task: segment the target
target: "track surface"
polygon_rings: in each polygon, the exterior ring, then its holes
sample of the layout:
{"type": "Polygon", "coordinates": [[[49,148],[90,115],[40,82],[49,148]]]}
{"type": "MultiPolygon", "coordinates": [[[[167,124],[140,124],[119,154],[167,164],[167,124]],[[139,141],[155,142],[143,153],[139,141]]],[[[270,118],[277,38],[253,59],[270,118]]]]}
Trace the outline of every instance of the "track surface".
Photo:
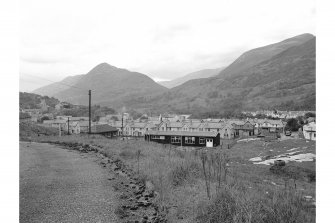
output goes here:
{"type": "Polygon", "coordinates": [[[75,151],[66,150],[56,146],[48,144],[20,142],[20,222],[118,222],[117,218],[114,213],[116,205],[116,195],[112,188],[112,182],[108,179],[110,176],[106,169],[101,168],[98,163],[98,158],[75,151]]]}

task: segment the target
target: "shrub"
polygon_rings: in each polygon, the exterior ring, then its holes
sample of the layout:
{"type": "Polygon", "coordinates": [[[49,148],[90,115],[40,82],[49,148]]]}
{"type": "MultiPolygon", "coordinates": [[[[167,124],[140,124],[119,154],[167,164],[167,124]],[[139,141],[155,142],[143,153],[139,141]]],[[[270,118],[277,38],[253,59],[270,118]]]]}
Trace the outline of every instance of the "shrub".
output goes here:
{"type": "Polygon", "coordinates": [[[124,159],[131,159],[135,157],[135,153],[129,149],[126,149],[122,151],[119,153],[119,156],[123,158],[124,159]]]}
{"type": "Polygon", "coordinates": [[[218,222],[250,222],[265,223],[269,222],[273,223],[292,222],[315,222],[314,216],[306,214],[310,211],[308,206],[304,202],[302,196],[293,191],[279,191],[275,192],[271,195],[257,196],[246,192],[244,193],[240,191],[234,186],[225,186],[216,198],[206,205],[203,204],[198,207],[198,214],[196,218],[197,222],[209,222],[213,223],[218,222]]]}
{"type": "Polygon", "coordinates": [[[174,167],[170,173],[170,175],[169,177],[172,185],[174,186],[178,186],[182,185],[187,181],[191,180],[194,176],[195,177],[199,176],[200,171],[200,167],[198,163],[195,161],[189,161],[191,162],[187,162],[184,164],[180,164],[174,167]]]}

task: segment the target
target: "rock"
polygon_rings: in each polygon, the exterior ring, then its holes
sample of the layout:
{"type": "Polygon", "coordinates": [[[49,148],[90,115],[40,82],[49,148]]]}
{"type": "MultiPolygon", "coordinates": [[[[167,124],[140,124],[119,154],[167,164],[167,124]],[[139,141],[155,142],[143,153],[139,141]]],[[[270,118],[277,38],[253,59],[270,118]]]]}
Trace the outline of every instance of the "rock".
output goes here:
{"type": "Polygon", "coordinates": [[[137,210],[138,208],[138,206],[132,206],[131,205],[130,210],[137,210]]]}
{"type": "Polygon", "coordinates": [[[283,160],[275,160],[274,163],[275,166],[285,166],[285,161],[283,160]]]}

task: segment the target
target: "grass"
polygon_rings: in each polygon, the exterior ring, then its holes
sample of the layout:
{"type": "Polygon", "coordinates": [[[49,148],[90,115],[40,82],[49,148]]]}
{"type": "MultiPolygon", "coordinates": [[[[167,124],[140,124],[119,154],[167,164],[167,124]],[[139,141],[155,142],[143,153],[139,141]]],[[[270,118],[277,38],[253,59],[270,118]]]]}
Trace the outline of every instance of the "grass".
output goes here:
{"type": "MultiPolygon", "coordinates": [[[[306,147],[303,151],[315,153],[315,142],[308,142],[298,139],[267,143],[260,141],[241,142],[234,145],[231,149],[227,150],[224,145],[222,149],[208,149],[206,153],[208,158],[208,162],[205,167],[206,178],[205,176],[201,159],[202,153],[199,149],[186,151],[177,147],[138,140],[125,140],[125,141],[109,139],[99,136],[83,136],[40,136],[35,140],[46,141],[76,142],[102,146],[101,152],[108,156],[118,157],[135,171],[139,171],[140,178],[144,181],[149,180],[154,184],[155,190],[159,193],[158,204],[169,209],[168,222],[315,222],[315,208],[302,199],[306,194],[315,198],[315,182],[308,182],[302,178],[290,179],[285,175],[273,173],[269,170],[270,166],[253,164],[249,159],[258,156],[272,156],[284,153],[288,150],[297,147],[306,147]],[[226,180],[219,185],[218,180],[219,166],[211,161],[224,152],[228,163],[226,180]],[[210,196],[207,195],[210,190],[210,196]]],[[[294,166],[297,170],[306,169],[315,172],[315,162],[292,163],[287,166],[294,166]]]]}

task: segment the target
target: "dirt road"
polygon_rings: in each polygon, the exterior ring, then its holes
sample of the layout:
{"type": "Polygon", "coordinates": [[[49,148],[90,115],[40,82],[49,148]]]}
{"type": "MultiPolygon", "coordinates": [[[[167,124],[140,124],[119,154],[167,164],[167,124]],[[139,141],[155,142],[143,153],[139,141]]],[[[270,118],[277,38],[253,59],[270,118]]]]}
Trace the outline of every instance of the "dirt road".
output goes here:
{"type": "Polygon", "coordinates": [[[109,179],[111,174],[99,166],[94,157],[74,151],[67,150],[53,145],[45,144],[20,142],[20,222],[118,222],[117,218],[114,213],[116,205],[116,196],[112,188],[112,183],[109,179]]]}

